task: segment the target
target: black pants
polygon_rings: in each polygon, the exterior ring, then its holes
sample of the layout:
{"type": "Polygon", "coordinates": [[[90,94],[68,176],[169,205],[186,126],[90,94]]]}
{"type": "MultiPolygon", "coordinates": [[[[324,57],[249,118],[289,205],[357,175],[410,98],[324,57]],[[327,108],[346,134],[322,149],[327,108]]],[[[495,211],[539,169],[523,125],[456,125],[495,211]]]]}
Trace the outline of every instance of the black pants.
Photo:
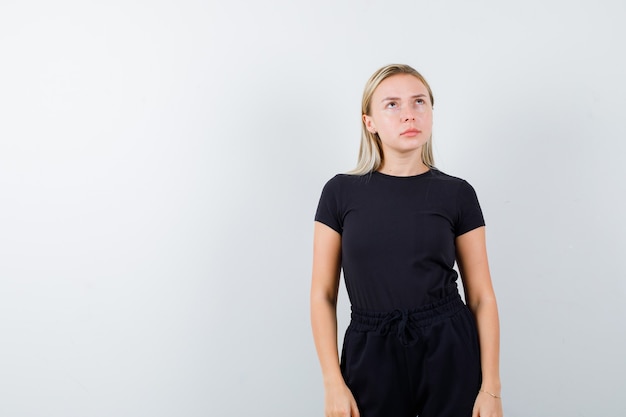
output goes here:
{"type": "Polygon", "coordinates": [[[341,359],[341,368],[345,380],[354,395],[362,417],[469,417],[481,383],[479,346],[474,317],[457,293],[438,302],[417,310],[403,311],[397,310],[387,313],[372,313],[353,309],[351,322],[346,332],[341,359]]]}

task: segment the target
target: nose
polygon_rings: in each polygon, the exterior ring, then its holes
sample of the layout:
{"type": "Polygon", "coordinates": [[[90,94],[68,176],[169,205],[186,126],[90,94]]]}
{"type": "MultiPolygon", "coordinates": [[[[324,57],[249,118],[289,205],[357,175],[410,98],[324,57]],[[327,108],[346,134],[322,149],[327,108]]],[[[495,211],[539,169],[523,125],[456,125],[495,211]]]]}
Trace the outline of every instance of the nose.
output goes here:
{"type": "Polygon", "coordinates": [[[409,108],[410,109],[405,109],[405,111],[402,117],[403,122],[415,121],[416,117],[415,113],[417,113],[414,110],[409,108]]]}

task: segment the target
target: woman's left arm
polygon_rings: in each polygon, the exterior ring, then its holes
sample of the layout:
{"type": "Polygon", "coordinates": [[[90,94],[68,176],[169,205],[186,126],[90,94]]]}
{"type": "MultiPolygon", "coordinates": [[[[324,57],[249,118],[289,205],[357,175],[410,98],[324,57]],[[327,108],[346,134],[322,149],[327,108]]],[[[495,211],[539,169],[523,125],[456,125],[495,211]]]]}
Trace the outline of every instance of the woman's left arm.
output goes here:
{"type": "Polygon", "coordinates": [[[496,299],[491,280],[486,249],[485,227],[479,227],[456,238],[457,261],[465,292],[466,303],[475,317],[478,333],[480,348],[482,379],[482,385],[476,399],[472,417],[501,417],[503,414],[500,396],[501,390],[501,384],[499,372],[499,320],[496,299]]]}

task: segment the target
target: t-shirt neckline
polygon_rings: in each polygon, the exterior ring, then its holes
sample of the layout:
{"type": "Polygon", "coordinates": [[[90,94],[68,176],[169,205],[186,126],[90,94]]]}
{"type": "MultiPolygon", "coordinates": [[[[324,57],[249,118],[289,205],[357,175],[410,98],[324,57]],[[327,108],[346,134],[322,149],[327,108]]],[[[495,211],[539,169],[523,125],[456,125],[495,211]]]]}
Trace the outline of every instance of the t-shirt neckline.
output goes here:
{"type": "Polygon", "coordinates": [[[414,175],[406,176],[399,176],[387,174],[377,171],[372,171],[372,173],[380,177],[385,178],[396,180],[406,180],[415,179],[427,176],[433,172],[434,170],[433,168],[429,168],[428,170],[422,173],[414,175]]]}

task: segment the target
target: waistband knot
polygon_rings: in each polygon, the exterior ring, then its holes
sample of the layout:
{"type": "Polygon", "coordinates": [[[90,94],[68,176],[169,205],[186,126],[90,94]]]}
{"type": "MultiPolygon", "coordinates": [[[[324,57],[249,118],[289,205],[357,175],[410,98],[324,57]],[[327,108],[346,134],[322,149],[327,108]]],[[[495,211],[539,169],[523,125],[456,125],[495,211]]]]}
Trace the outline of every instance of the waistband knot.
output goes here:
{"type": "Polygon", "coordinates": [[[398,309],[387,311],[369,311],[352,306],[351,322],[350,327],[356,331],[375,332],[382,336],[395,330],[396,336],[404,346],[415,345],[420,339],[425,331],[434,323],[453,316],[462,308],[466,308],[458,293],[453,293],[430,304],[415,309],[398,309]]]}
{"type": "Polygon", "coordinates": [[[419,339],[418,330],[416,326],[411,326],[412,322],[410,320],[410,313],[406,310],[400,310],[396,309],[383,318],[378,327],[378,333],[381,335],[385,335],[389,333],[395,325],[396,329],[396,335],[403,345],[407,346],[415,344],[419,339]]]}

